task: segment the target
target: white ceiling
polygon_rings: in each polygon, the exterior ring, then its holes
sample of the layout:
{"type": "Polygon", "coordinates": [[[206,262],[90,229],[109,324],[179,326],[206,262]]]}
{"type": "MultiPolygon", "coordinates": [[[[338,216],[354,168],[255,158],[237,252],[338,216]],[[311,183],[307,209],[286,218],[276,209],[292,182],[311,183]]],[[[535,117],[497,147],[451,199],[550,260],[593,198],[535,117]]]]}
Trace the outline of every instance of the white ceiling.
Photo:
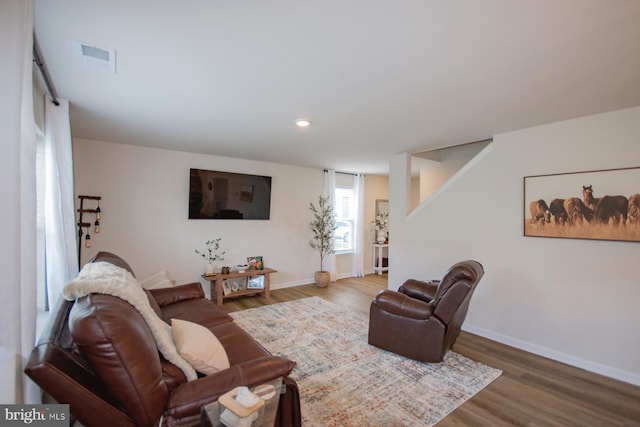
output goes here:
{"type": "Polygon", "coordinates": [[[35,0],[35,36],[59,96],[70,101],[72,132],[75,137],[354,172],[387,174],[390,155],[403,152],[417,152],[487,139],[496,133],[640,105],[640,0],[340,0],[318,1],[296,0],[194,0],[186,1],[164,0],[35,0]],[[77,53],[77,41],[117,51],[116,73],[86,67],[77,53]],[[310,118],[312,126],[304,129],[294,126],[297,117],[310,118]]]}

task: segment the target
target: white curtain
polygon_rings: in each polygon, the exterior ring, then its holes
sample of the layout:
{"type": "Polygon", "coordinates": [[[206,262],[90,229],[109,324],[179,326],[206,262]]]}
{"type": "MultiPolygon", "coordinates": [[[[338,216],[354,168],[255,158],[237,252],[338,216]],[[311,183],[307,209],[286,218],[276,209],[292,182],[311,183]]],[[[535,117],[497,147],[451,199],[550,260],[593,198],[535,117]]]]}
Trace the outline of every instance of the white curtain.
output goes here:
{"type": "Polygon", "coordinates": [[[352,266],[352,277],[364,277],[364,262],[363,258],[364,246],[364,174],[356,174],[354,178],[355,213],[354,218],[354,252],[352,266]]]}
{"type": "Polygon", "coordinates": [[[78,269],[74,198],[72,144],[69,118],[68,101],[60,99],[57,107],[48,96],[45,105],[45,161],[46,165],[45,204],[45,241],[47,288],[49,307],[53,307],[60,296],[64,285],[77,275],[78,269]]]}
{"type": "Polygon", "coordinates": [[[2,276],[0,287],[0,322],[4,331],[0,335],[0,370],[3,374],[0,383],[0,403],[35,403],[39,401],[38,388],[23,375],[24,366],[35,343],[36,315],[36,192],[35,159],[36,144],[34,122],[32,91],[33,0],[7,0],[0,3],[0,53],[3,65],[0,69],[0,91],[2,98],[0,105],[0,166],[3,176],[0,192],[3,207],[0,211],[0,225],[2,232],[0,243],[0,269],[2,276]]]}
{"type": "MultiPolygon", "coordinates": [[[[335,206],[335,170],[326,170],[324,177],[324,196],[328,198],[330,206],[335,206]]],[[[324,261],[324,270],[329,272],[332,280],[337,280],[337,274],[336,259],[335,254],[327,254],[324,261]]],[[[332,242],[334,239],[332,237],[332,242]]]]}

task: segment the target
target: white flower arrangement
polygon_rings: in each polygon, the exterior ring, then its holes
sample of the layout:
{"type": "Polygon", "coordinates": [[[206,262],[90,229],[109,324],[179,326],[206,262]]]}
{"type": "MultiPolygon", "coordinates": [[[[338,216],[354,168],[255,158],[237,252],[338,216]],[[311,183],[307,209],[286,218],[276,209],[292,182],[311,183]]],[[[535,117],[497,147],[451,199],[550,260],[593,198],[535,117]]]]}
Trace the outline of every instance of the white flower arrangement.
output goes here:
{"type": "Polygon", "coordinates": [[[376,215],[375,220],[371,222],[371,226],[374,230],[379,231],[386,229],[388,226],[388,212],[380,212],[378,211],[376,215]]]}

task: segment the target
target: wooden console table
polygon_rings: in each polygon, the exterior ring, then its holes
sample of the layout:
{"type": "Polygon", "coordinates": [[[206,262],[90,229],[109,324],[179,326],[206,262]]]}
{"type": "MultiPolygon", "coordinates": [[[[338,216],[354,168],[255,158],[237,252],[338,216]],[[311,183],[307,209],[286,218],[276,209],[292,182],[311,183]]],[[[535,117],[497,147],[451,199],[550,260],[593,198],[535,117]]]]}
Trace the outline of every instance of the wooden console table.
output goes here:
{"type": "Polygon", "coordinates": [[[243,272],[232,272],[228,274],[222,274],[218,273],[210,276],[203,274],[202,277],[206,280],[210,282],[210,290],[211,300],[216,299],[217,306],[222,307],[224,299],[234,297],[245,295],[258,294],[263,293],[265,298],[270,298],[270,274],[278,271],[270,268],[265,268],[262,270],[246,270],[243,272]],[[224,295],[223,288],[223,284],[225,280],[230,279],[246,277],[248,278],[252,276],[264,276],[264,288],[260,288],[244,289],[224,295]]]}

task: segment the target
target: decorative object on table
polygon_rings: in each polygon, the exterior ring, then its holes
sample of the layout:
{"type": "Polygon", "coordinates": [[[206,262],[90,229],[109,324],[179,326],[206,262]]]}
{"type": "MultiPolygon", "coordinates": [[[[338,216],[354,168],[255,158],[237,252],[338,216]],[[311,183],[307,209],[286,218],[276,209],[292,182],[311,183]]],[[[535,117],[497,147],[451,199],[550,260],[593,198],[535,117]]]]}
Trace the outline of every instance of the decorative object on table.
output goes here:
{"type": "Polygon", "coordinates": [[[231,268],[233,272],[243,273],[247,270],[251,268],[250,267],[248,264],[239,264],[231,268]]]}
{"type": "Polygon", "coordinates": [[[223,266],[221,269],[221,274],[229,274],[230,272],[230,267],[228,266],[223,266]]]}
{"type": "Polygon", "coordinates": [[[377,211],[375,218],[371,223],[371,227],[377,232],[377,242],[380,244],[385,244],[387,236],[386,230],[388,227],[388,212],[377,211]]]}
{"type": "Polygon", "coordinates": [[[219,397],[219,403],[225,408],[220,415],[220,420],[225,426],[232,427],[250,427],[253,421],[258,418],[258,410],[264,407],[264,401],[252,392],[245,386],[239,386],[219,397]]]}
{"type": "Polygon", "coordinates": [[[640,242],[640,167],[625,168],[528,176],[524,176],[524,209],[523,222],[524,236],[562,238],[606,240],[640,242]]]}
{"type": "Polygon", "coordinates": [[[291,374],[299,384],[303,427],[335,425],[366,426],[432,426],[500,376],[501,371],[463,356],[453,351],[447,353],[443,362],[439,364],[422,363],[367,345],[368,315],[325,300],[319,297],[312,297],[230,313],[235,323],[245,329],[275,355],[285,356],[298,362],[291,374]]]}
{"type": "MultiPolygon", "coordinates": [[[[244,417],[253,418],[247,409],[238,406],[244,399],[240,398],[241,393],[247,393],[235,388],[221,396],[218,400],[207,404],[202,407],[201,414],[201,425],[223,426],[236,426],[235,422],[241,421],[234,417],[230,417],[230,412],[242,419],[241,413],[244,417]]],[[[280,398],[280,394],[284,392],[283,387],[283,380],[280,378],[249,389],[253,394],[262,400],[264,404],[255,404],[258,408],[255,413],[258,416],[249,424],[254,427],[259,426],[274,426],[276,420],[280,398]]]]}
{"type": "Polygon", "coordinates": [[[265,276],[261,275],[259,276],[250,276],[248,280],[247,287],[247,289],[264,289],[264,282],[265,276]]]}
{"type": "Polygon", "coordinates": [[[234,278],[228,278],[223,281],[223,291],[225,296],[232,293],[243,291],[247,289],[247,277],[236,277],[234,278]],[[224,293],[226,290],[229,293],[224,293]]]}
{"type": "Polygon", "coordinates": [[[214,275],[215,267],[214,262],[220,260],[224,260],[225,251],[220,251],[220,244],[221,238],[215,238],[217,239],[210,240],[205,243],[207,248],[206,251],[202,252],[196,249],[195,253],[201,256],[208,263],[204,274],[210,275],[214,275]]]}
{"type": "Polygon", "coordinates": [[[94,229],[95,234],[100,234],[100,229],[101,211],[99,203],[100,203],[101,197],[99,196],[79,195],[80,205],[78,210],[79,216],[77,225],[78,227],[78,265],[81,265],[82,237],[84,234],[85,238],[85,242],[84,246],[87,248],[91,248],[91,241],[90,230],[92,223],[83,221],[84,214],[95,215],[93,224],[95,228],[94,229]],[[97,201],[97,207],[94,209],[87,209],[84,205],[85,200],[97,201]],[[87,232],[82,232],[84,227],[87,232]]]}
{"type": "Polygon", "coordinates": [[[225,279],[222,283],[222,285],[223,295],[226,296],[232,293],[230,285],[228,281],[226,280],[225,279]]]}
{"type": "Polygon", "coordinates": [[[263,257],[261,256],[254,256],[252,257],[247,257],[247,262],[249,271],[250,270],[263,270],[264,268],[263,257]]]}
{"type": "Polygon", "coordinates": [[[328,197],[319,196],[317,206],[310,202],[309,208],[313,214],[313,218],[310,224],[310,228],[313,234],[312,240],[310,242],[310,246],[318,251],[320,256],[320,270],[315,272],[314,276],[315,284],[320,287],[327,287],[331,279],[329,271],[323,271],[324,256],[335,252],[333,237],[333,232],[336,228],[335,215],[328,197]]]}

